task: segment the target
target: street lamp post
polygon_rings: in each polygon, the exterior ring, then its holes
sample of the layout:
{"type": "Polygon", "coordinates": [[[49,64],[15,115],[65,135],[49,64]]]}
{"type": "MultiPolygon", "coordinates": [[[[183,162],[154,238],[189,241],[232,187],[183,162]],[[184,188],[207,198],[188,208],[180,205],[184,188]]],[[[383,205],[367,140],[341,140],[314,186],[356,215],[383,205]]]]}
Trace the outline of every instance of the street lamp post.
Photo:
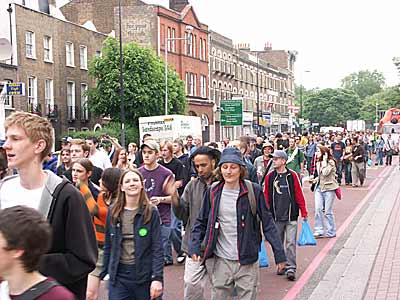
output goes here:
{"type": "Polygon", "coordinates": [[[259,61],[258,52],[256,52],[257,67],[256,74],[256,85],[257,103],[257,135],[260,136],[260,126],[259,122],[260,114],[260,108],[259,101],[260,103],[259,94],[259,61]]]}
{"type": "MultiPolygon", "coordinates": [[[[300,73],[300,103],[299,118],[303,118],[303,87],[302,78],[301,74],[303,73],[300,73]]],[[[312,71],[306,70],[302,72],[306,73],[310,73],[312,71]]],[[[301,129],[301,126],[300,127],[301,129]]]]}
{"type": "Polygon", "coordinates": [[[121,10],[121,0],[119,0],[119,49],[120,53],[119,62],[119,78],[120,88],[119,92],[120,96],[120,111],[121,117],[120,115],[121,121],[121,146],[125,148],[125,108],[124,97],[123,76],[123,62],[122,39],[121,10]]]}
{"type": "Polygon", "coordinates": [[[188,34],[188,36],[184,38],[167,37],[165,41],[164,51],[165,55],[165,115],[168,115],[168,43],[171,41],[184,40],[188,41],[188,42],[191,47],[190,40],[191,42],[190,35],[193,30],[193,26],[186,26],[186,31],[188,34]]]}

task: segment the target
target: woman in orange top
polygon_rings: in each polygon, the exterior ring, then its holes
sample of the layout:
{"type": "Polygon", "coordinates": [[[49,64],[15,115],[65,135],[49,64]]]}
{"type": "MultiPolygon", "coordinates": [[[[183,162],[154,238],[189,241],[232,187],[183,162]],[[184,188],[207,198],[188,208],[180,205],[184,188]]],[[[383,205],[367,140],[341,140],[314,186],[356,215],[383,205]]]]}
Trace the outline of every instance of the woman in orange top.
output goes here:
{"type": "Polygon", "coordinates": [[[118,185],[119,179],[122,173],[122,170],[118,168],[106,168],[103,172],[100,182],[101,193],[98,195],[97,200],[93,198],[87,185],[79,183],[78,186],[86,201],[86,203],[90,212],[93,217],[94,226],[99,249],[98,250],[98,259],[95,270],[88,276],[87,296],[87,300],[98,300],[98,293],[100,285],[100,280],[99,275],[103,266],[103,249],[105,238],[105,227],[108,209],[108,208],[116,198],[118,190],[118,185]]]}

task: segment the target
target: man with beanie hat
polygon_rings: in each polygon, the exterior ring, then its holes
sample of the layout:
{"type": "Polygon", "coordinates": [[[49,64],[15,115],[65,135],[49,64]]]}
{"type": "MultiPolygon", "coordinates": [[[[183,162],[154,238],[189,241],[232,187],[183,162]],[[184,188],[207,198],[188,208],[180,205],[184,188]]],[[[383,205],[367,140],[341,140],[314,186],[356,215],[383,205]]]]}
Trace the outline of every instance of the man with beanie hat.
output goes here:
{"type": "Polygon", "coordinates": [[[191,241],[189,245],[189,253],[193,261],[205,262],[207,269],[213,270],[210,276],[212,288],[212,299],[229,299],[232,295],[234,288],[236,287],[239,299],[255,299],[257,294],[258,278],[258,254],[261,241],[260,220],[262,224],[263,233],[271,245],[274,253],[276,264],[280,273],[284,268],[286,259],[282,244],[259,184],[245,180],[246,168],[240,150],[231,147],[224,149],[215,175],[220,181],[211,185],[204,194],[202,207],[191,232],[191,241]],[[201,245],[203,240],[206,241],[205,251],[201,258],[201,245]]]}

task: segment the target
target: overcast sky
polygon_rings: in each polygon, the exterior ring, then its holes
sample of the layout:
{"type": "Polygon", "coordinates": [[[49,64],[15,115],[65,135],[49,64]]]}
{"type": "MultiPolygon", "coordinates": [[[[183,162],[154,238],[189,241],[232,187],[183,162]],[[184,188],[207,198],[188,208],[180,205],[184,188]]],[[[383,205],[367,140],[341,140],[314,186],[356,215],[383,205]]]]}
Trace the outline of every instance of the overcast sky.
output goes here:
{"type": "MultiPolygon", "coordinates": [[[[318,87],[323,88],[340,86],[340,80],[350,73],[365,69],[383,71],[388,86],[398,84],[400,80],[396,69],[392,62],[393,56],[400,56],[400,0],[257,0],[190,0],[200,21],[208,25],[210,29],[233,39],[234,43],[250,43],[252,48],[256,50],[262,49],[267,41],[271,43],[274,49],[298,50],[298,56],[296,64],[296,79],[298,85],[302,81],[306,88],[318,87]]],[[[168,6],[168,0],[146,0],[150,2],[168,6]]]]}

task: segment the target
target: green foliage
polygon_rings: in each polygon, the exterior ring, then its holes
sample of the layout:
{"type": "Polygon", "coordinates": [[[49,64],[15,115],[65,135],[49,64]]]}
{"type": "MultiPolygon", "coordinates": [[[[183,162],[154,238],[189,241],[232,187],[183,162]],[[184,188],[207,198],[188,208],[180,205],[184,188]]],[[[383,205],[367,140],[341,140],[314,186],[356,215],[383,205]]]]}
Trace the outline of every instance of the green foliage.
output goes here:
{"type": "MultiPolygon", "coordinates": [[[[165,82],[164,63],[151,49],[143,48],[134,42],[123,45],[123,65],[124,87],[124,98],[127,124],[128,123],[136,127],[138,122],[138,118],[148,116],[157,115],[161,115],[165,113],[165,106],[164,102],[165,94],[165,82]]],[[[96,88],[89,89],[88,93],[89,99],[89,109],[99,116],[110,116],[113,121],[120,121],[119,71],[119,42],[113,38],[108,38],[105,42],[102,51],[102,57],[95,58],[91,63],[89,69],[89,74],[95,78],[97,82],[96,88]]],[[[168,77],[169,113],[183,114],[188,103],[185,97],[184,83],[179,78],[175,71],[169,68],[168,77]]]]}
{"type": "Polygon", "coordinates": [[[319,91],[319,88],[307,89],[303,86],[295,85],[295,104],[296,106],[300,106],[300,99],[302,96],[303,102],[304,105],[304,99],[308,98],[309,97],[315,93],[319,91]]]}
{"type": "MultiPolygon", "coordinates": [[[[385,89],[380,92],[366,98],[363,102],[360,115],[362,119],[366,121],[367,125],[371,126],[375,123],[376,115],[376,104],[378,104],[378,111],[385,111],[391,108],[400,108],[400,86],[395,87],[390,87],[385,89]]],[[[380,119],[378,116],[378,123],[380,119]]]]}
{"type": "MultiPolygon", "coordinates": [[[[78,138],[85,139],[90,136],[94,136],[98,138],[107,134],[108,135],[117,138],[121,142],[121,125],[116,122],[112,122],[104,126],[101,130],[93,131],[81,131],[73,132],[69,135],[73,138],[78,138]]],[[[139,143],[139,131],[137,126],[133,126],[128,124],[125,125],[126,137],[126,144],[132,142],[139,143]]]]}
{"type": "Polygon", "coordinates": [[[310,120],[313,123],[318,123],[322,126],[328,126],[341,125],[345,124],[347,120],[358,119],[361,105],[361,101],[358,95],[354,91],[343,89],[325,89],[323,90],[317,90],[306,97],[303,96],[303,110],[304,112],[303,117],[310,120]]]}
{"type": "Polygon", "coordinates": [[[345,77],[342,81],[342,88],[352,90],[359,96],[361,100],[364,100],[366,97],[371,96],[381,91],[385,84],[385,79],[382,73],[381,73],[376,70],[372,72],[368,70],[362,70],[357,73],[353,73],[345,77]]]}

